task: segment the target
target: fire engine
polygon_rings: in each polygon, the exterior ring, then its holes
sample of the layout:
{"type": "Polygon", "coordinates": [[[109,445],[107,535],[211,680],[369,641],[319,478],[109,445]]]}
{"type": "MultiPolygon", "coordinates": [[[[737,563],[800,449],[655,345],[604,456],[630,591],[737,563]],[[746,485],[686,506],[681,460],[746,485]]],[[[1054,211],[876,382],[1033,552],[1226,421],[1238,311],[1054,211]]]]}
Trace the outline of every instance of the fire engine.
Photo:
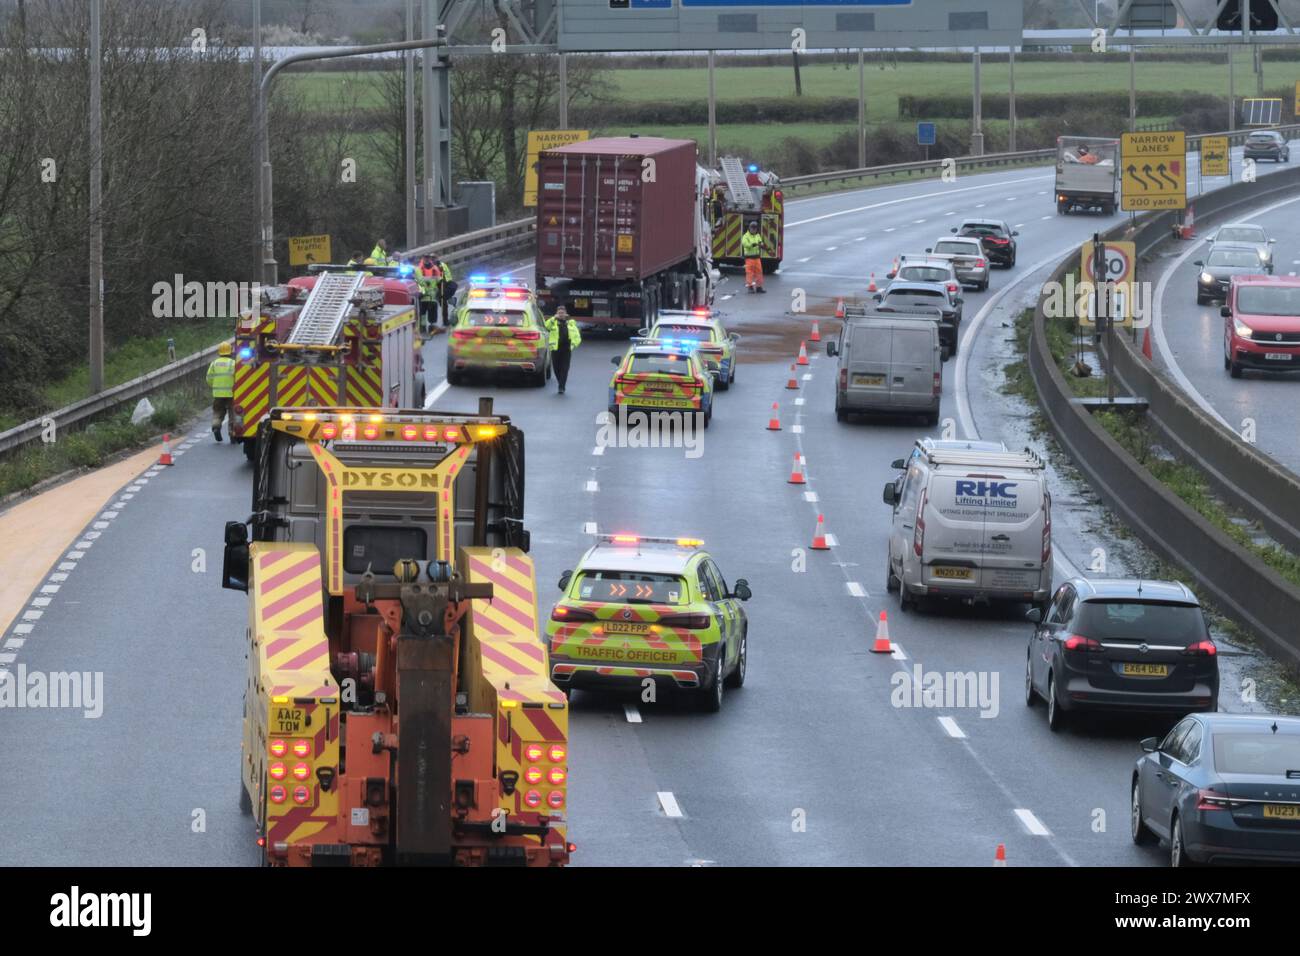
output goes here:
{"type": "Polygon", "coordinates": [[[772,273],[779,267],[783,257],[784,201],[778,177],[754,164],[744,165],[737,157],[724,157],[721,161],[721,170],[712,172],[710,211],[713,237],[712,258],[715,264],[743,267],[741,238],[751,222],[759,222],[762,241],[762,265],[764,273],[772,273]]]}
{"type": "Polygon", "coordinates": [[[424,407],[425,389],[419,325],[419,286],[396,268],[367,266],[363,273],[350,266],[315,265],[311,275],[293,278],[287,284],[264,290],[261,306],[241,315],[236,327],[234,385],[231,412],[231,439],[242,443],[247,457],[252,461],[257,433],[269,410],[276,407],[333,406],[424,407]]]}

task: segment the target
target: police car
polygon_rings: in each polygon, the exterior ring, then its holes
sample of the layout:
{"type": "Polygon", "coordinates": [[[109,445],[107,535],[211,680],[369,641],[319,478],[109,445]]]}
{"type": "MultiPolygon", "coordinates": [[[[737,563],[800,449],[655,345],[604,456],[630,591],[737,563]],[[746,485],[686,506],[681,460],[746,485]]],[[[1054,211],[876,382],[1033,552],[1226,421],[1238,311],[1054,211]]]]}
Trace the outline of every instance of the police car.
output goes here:
{"type": "Polygon", "coordinates": [[[698,413],[703,415],[704,427],[708,427],[712,416],[714,373],[708,369],[694,342],[667,342],[657,339],[634,339],[625,355],[610,360],[617,367],[609,386],[609,412],[617,419],[621,411],[698,413]]]}
{"type": "Polygon", "coordinates": [[[747,581],[738,578],[730,589],[715,561],[698,539],[648,537],[632,534],[601,534],[573,571],[565,571],[558,583],[563,595],[552,609],[546,632],[552,682],[567,692],[576,687],[643,688],[645,680],[697,693],[700,706],[713,713],[721,708],[725,687],[739,688],[745,681],[747,662],[747,618],[741,604],[752,596],[747,581]]]}
{"type": "Polygon", "coordinates": [[[549,337],[534,293],[518,279],[469,276],[469,284],[449,335],[447,347],[447,380],[454,385],[462,384],[468,373],[484,373],[490,375],[522,375],[534,386],[543,386],[549,380],[551,372],[549,337]]]}
{"type": "Polygon", "coordinates": [[[707,368],[717,373],[715,384],[717,390],[726,391],[735,380],[738,334],[728,333],[717,314],[708,308],[702,307],[688,311],[674,310],[660,310],[653,326],[644,334],[668,344],[686,343],[694,346],[703,359],[707,368]]]}

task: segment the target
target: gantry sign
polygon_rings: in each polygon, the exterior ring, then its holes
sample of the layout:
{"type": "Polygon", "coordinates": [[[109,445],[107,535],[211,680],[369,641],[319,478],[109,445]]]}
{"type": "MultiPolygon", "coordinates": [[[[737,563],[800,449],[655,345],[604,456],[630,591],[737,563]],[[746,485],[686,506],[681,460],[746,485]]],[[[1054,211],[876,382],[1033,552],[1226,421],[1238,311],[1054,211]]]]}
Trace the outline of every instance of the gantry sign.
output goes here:
{"type": "Polygon", "coordinates": [[[1005,0],[879,0],[857,3],[840,0],[559,0],[558,45],[562,52],[694,50],[858,48],[939,48],[1020,45],[1023,25],[1022,3],[1005,0]]]}

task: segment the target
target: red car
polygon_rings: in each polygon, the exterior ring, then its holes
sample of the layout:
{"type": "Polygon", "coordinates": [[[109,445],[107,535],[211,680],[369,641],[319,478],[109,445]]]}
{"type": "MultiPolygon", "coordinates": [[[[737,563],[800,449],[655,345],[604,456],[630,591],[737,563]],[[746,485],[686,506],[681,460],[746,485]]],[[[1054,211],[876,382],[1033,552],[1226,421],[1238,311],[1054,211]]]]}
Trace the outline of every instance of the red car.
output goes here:
{"type": "Polygon", "coordinates": [[[1244,368],[1280,370],[1300,369],[1300,278],[1273,275],[1232,276],[1225,304],[1220,311],[1224,321],[1224,366],[1234,378],[1240,377],[1244,368]]]}

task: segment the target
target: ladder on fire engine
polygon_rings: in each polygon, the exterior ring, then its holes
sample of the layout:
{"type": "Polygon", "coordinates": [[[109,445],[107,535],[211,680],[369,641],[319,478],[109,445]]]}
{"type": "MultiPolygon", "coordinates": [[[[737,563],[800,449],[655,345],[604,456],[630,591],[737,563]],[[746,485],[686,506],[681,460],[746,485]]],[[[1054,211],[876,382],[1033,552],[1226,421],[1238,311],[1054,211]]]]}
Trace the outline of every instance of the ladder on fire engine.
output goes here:
{"type": "Polygon", "coordinates": [[[329,345],[334,343],[351,308],[351,301],[358,292],[367,277],[365,273],[334,273],[326,272],[320,274],[289,336],[288,345],[329,345]]]}
{"type": "Polygon", "coordinates": [[[748,182],[745,168],[740,158],[734,157],[722,157],[721,162],[721,167],[725,177],[729,191],[731,204],[742,211],[755,211],[760,207],[748,182]]]}

